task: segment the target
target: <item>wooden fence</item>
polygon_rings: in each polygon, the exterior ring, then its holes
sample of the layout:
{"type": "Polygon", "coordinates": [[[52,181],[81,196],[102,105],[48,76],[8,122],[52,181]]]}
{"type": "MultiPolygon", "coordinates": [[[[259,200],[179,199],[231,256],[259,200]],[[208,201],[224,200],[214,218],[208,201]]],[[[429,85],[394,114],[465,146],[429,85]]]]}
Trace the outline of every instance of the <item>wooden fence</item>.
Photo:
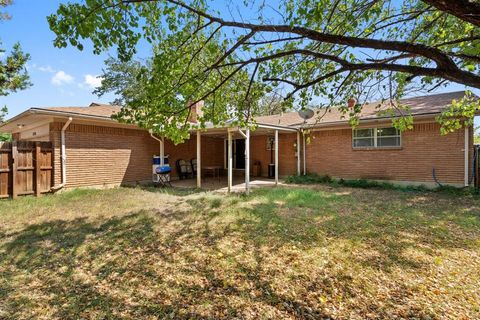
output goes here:
{"type": "Polygon", "coordinates": [[[14,141],[7,143],[0,143],[0,198],[15,197],[19,195],[34,195],[38,196],[42,193],[50,192],[53,181],[53,150],[51,142],[14,141]]]}

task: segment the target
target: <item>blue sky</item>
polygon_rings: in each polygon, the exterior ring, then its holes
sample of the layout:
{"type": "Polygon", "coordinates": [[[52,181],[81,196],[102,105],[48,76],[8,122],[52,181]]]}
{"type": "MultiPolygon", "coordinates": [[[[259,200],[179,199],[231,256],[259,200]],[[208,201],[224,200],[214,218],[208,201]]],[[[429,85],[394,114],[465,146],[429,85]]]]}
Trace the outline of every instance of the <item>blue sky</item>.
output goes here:
{"type": "MultiPolygon", "coordinates": [[[[0,39],[3,43],[3,47],[9,49],[16,42],[20,42],[24,51],[30,53],[31,59],[27,67],[33,84],[31,88],[0,98],[0,106],[7,105],[9,112],[9,118],[33,106],[85,106],[94,101],[107,103],[112,100],[114,96],[106,96],[99,98],[91,93],[99,81],[96,76],[100,74],[108,53],[94,56],[88,42],[83,52],[73,48],[58,49],[53,46],[54,34],[49,29],[46,17],[56,11],[61,0],[17,0],[5,10],[11,15],[12,20],[0,22],[0,39]]],[[[465,86],[457,85],[451,85],[438,92],[464,90],[465,86]]],[[[141,49],[139,54],[146,56],[148,50],[144,48],[143,53],[141,49]]],[[[476,126],[480,125],[480,119],[476,119],[476,126]]],[[[473,90],[476,94],[480,95],[480,90],[473,90]]]]}
{"type": "Polygon", "coordinates": [[[15,0],[13,4],[5,9],[13,19],[0,23],[0,38],[5,48],[10,48],[16,41],[20,42],[24,51],[30,53],[31,59],[28,64],[28,70],[33,84],[31,88],[0,98],[0,105],[7,105],[10,117],[30,107],[35,106],[87,105],[93,101],[107,102],[112,100],[112,96],[99,98],[91,94],[94,86],[99,84],[95,76],[101,73],[103,62],[109,55],[96,55],[92,53],[91,47],[87,46],[83,52],[73,48],[59,49],[53,46],[54,34],[49,29],[46,17],[58,9],[59,0],[40,1],[36,0],[15,0]]]}

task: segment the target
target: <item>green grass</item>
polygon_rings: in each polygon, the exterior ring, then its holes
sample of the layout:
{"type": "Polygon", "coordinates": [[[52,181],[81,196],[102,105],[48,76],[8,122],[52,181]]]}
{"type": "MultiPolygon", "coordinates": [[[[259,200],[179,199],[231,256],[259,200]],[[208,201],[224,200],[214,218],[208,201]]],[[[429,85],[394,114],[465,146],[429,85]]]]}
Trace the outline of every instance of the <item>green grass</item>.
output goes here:
{"type": "Polygon", "coordinates": [[[52,196],[22,198],[0,202],[0,319],[198,319],[243,318],[247,319],[398,318],[434,319],[453,318],[480,318],[480,200],[473,195],[374,188],[356,189],[327,184],[298,187],[259,189],[248,195],[227,195],[187,190],[123,188],[104,190],[76,190],[52,196]]]}

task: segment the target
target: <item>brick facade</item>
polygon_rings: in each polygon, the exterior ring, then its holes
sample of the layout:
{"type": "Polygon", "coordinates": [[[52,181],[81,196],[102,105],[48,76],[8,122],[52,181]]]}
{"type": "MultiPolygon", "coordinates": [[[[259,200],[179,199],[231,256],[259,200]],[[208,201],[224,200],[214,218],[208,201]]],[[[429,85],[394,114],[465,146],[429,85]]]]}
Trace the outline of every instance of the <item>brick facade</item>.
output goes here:
{"type": "MultiPolygon", "coordinates": [[[[118,128],[71,123],[65,134],[66,141],[67,171],[67,187],[97,186],[112,185],[134,184],[151,180],[152,166],[152,157],[159,154],[159,142],[151,138],[147,131],[138,129],[118,128]]],[[[176,146],[169,141],[165,141],[165,154],[170,154],[170,164],[173,170],[172,176],[176,178],[175,160],[182,159],[189,161],[196,157],[196,138],[194,134],[187,142],[176,146]]],[[[202,153],[203,165],[223,165],[223,140],[206,137],[202,137],[202,153]]],[[[51,124],[50,139],[54,146],[54,185],[61,184],[61,149],[60,132],[65,123],[55,122],[51,124]]]]}
{"type": "MultiPolygon", "coordinates": [[[[437,177],[441,183],[464,185],[464,130],[444,136],[440,135],[439,126],[434,123],[415,124],[413,130],[402,133],[402,148],[377,150],[353,150],[352,145],[352,129],[346,129],[314,131],[311,138],[311,143],[306,146],[307,171],[311,173],[324,174],[339,178],[361,178],[426,183],[433,183],[432,169],[435,168],[437,177]]],[[[67,187],[96,186],[129,184],[151,180],[152,155],[159,155],[159,143],[150,137],[146,130],[100,126],[72,123],[66,131],[67,167],[67,187]]],[[[297,163],[295,145],[297,137],[295,133],[280,133],[279,138],[279,175],[284,176],[297,174],[297,163]]],[[[202,140],[202,166],[224,166],[224,138],[203,135],[202,140]]],[[[176,177],[175,161],[179,159],[190,160],[196,157],[196,136],[192,135],[189,140],[176,146],[168,140],[165,144],[165,154],[170,154],[170,164],[173,170],[172,176],[176,177]]],[[[267,148],[268,135],[257,135],[253,134],[251,138],[251,165],[258,161],[261,163],[261,175],[266,177],[271,153],[267,148]]],[[[54,184],[61,184],[60,140],[61,122],[55,122],[50,125],[50,138],[54,146],[54,184]]],[[[470,157],[473,153],[473,129],[470,133],[470,157]]]]}
{"type": "MultiPolygon", "coordinates": [[[[315,131],[312,135],[311,143],[306,146],[307,171],[339,178],[360,178],[399,181],[423,183],[434,183],[431,171],[435,168],[437,179],[443,183],[463,185],[464,181],[464,147],[465,131],[461,130],[444,136],[440,135],[440,126],[435,123],[414,124],[414,129],[402,133],[402,147],[393,149],[356,150],[352,148],[352,129],[347,129],[320,131],[315,131]]],[[[473,129],[470,133],[470,157],[473,153],[473,129]]]]}
{"type": "MultiPolygon", "coordinates": [[[[151,138],[147,131],[141,130],[84,125],[71,123],[65,134],[66,141],[67,171],[67,187],[95,186],[129,184],[144,181],[151,179],[152,161],[153,154],[158,153],[158,142],[151,138]]],[[[54,180],[56,185],[61,183],[60,132],[63,123],[52,123],[50,138],[54,145],[55,160],[54,165],[54,180]]]]}
{"type": "MultiPolygon", "coordinates": [[[[279,133],[279,175],[283,177],[296,174],[297,170],[297,162],[295,154],[295,145],[297,137],[296,133],[291,133],[285,134],[279,133]]],[[[250,150],[251,166],[257,161],[259,161],[261,165],[261,176],[266,177],[268,174],[268,165],[271,161],[271,154],[270,150],[267,150],[267,142],[269,137],[273,137],[273,135],[269,136],[261,135],[257,136],[253,135],[250,142],[251,146],[250,150]]],[[[274,151],[273,153],[273,164],[274,162],[274,151]]]]}

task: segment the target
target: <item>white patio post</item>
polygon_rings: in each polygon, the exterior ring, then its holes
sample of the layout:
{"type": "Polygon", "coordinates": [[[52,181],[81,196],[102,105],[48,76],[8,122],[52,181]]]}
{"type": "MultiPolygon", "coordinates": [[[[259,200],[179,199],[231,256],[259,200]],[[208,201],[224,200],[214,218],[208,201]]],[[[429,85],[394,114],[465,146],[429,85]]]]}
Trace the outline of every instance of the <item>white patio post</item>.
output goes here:
{"type": "Polygon", "coordinates": [[[303,131],[302,130],[303,140],[303,170],[304,168],[303,174],[305,175],[307,174],[306,161],[306,144],[305,135],[303,131]]]}
{"type": "Polygon", "coordinates": [[[197,188],[201,188],[201,134],[200,130],[197,130],[197,188]]]}
{"type": "Polygon", "coordinates": [[[227,128],[228,132],[228,191],[230,194],[232,187],[232,182],[233,170],[232,165],[233,167],[232,150],[232,133],[227,128]]]}
{"type": "Polygon", "coordinates": [[[301,151],[300,153],[301,143],[300,133],[301,132],[297,131],[297,145],[296,149],[297,157],[297,175],[300,176],[301,174],[301,151]]]}
{"type": "Polygon", "coordinates": [[[250,189],[250,130],[247,126],[246,131],[245,151],[245,187],[246,193],[248,196],[250,189]]]}
{"type": "Polygon", "coordinates": [[[275,185],[278,185],[278,174],[279,170],[278,165],[279,165],[278,156],[278,130],[275,130],[275,185]]]}
{"type": "Polygon", "coordinates": [[[159,144],[160,144],[160,165],[163,167],[165,165],[164,160],[164,139],[165,138],[161,137],[161,140],[159,144]]]}

